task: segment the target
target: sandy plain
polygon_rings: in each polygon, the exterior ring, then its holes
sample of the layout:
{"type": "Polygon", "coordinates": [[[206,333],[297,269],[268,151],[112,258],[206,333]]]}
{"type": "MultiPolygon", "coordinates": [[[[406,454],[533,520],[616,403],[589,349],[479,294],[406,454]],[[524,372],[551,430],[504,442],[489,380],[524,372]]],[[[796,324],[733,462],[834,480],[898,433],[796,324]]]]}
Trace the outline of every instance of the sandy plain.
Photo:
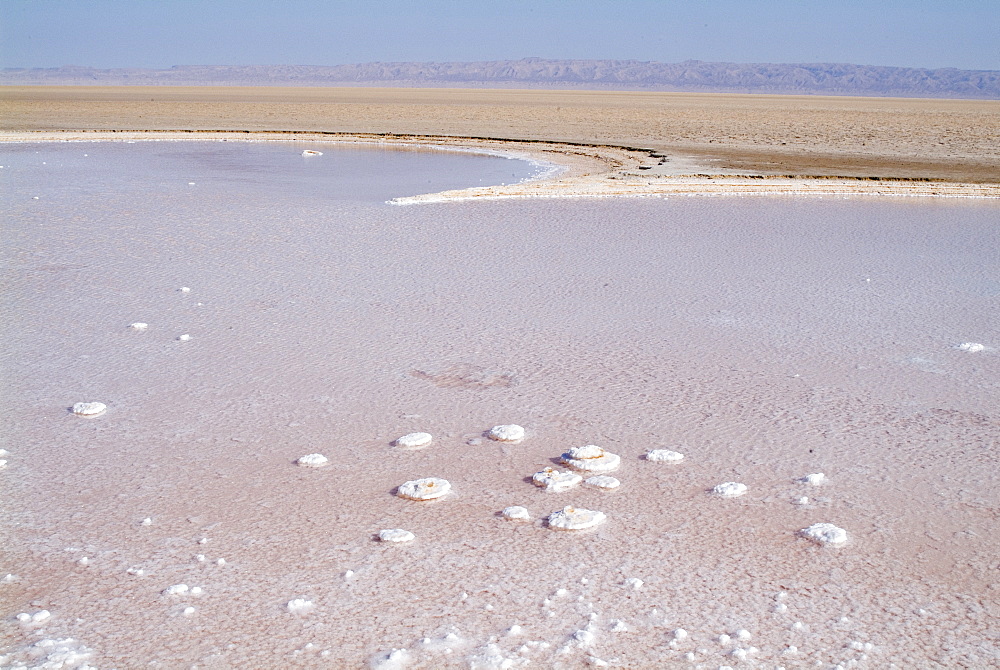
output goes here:
{"type": "Polygon", "coordinates": [[[693,193],[775,194],[780,193],[1000,196],[1000,101],[627,92],[454,89],[207,87],[7,87],[0,89],[0,140],[86,137],[93,139],[111,131],[120,139],[126,130],[147,137],[166,132],[208,139],[225,131],[269,137],[284,132],[352,141],[453,144],[521,152],[571,168],[557,178],[527,185],[472,189],[445,195],[450,198],[592,195],[600,196],[693,193]]]}

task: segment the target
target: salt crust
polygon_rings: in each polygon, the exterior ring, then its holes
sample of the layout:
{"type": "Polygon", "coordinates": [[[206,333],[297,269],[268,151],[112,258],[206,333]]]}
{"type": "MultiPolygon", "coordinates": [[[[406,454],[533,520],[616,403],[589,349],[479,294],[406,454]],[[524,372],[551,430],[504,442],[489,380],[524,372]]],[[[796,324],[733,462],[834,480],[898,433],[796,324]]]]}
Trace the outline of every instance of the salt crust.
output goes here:
{"type": "Polygon", "coordinates": [[[308,600],[299,598],[291,600],[286,604],[286,608],[289,613],[296,614],[304,614],[310,612],[314,607],[313,602],[308,600]]]}
{"type": "Polygon", "coordinates": [[[559,530],[579,530],[594,527],[603,523],[606,519],[606,515],[599,511],[590,510],[568,506],[549,515],[548,520],[548,527],[559,530]]]}
{"type": "Polygon", "coordinates": [[[548,467],[532,475],[532,482],[537,486],[545,488],[546,491],[553,492],[560,492],[568,490],[574,487],[583,481],[582,476],[571,472],[558,471],[550,467],[548,467]]]}
{"type": "Polygon", "coordinates": [[[587,445],[582,447],[571,448],[567,453],[562,454],[561,459],[565,464],[576,469],[591,472],[608,472],[616,470],[620,465],[620,456],[609,452],[596,445],[587,445]]]}
{"type": "Polygon", "coordinates": [[[655,449],[647,452],[645,460],[653,462],[676,463],[681,461],[684,459],[684,455],[678,452],[666,449],[655,449]]]}
{"type": "Polygon", "coordinates": [[[451,488],[450,482],[444,479],[436,478],[425,478],[421,479],[408,481],[398,487],[397,495],[406,499],[422,501],[439,498],[447,494],[451,488]]]}
{"type": "Polygon", "coordinates": [[[813,473],[805,476],[800,479],[801,482],[814,486],[819,486],[827,483],[828,479],[824,473],[813,473]]]}
{"type": "Polygon", "coordinates": [[[4,469],[8,466],[8,461],[3,459],[0,459],[0,470],[4,469]]]}
{"type": "Polygon", "coordinates": [[[738,482],[726,482],[713,487],[713,493],[723,497],[736,497],[744,495],[748,489],[746,485],[738,482]]]}
{"type": "Polygon", "coordinates": [[[396,446],[413,449],[414,448],[420,448],[429,445],[432,441],[432,435],[425,432],[415,432],[403,436],[394,441],[396,446]]]}
{"type": "Polygon", "coordinates": [[[986,348],[983,344],[974,342],[964,342],[959,344],[957,348],[962,351],[973,353],[982,351],[986,348]]]}
{"type": "Polygon", "coordinates": [[[845,530],[830,523],[817,523],[800,531],[801,535],[821,545],[841,545],[847,542],[848,537],[845,530]]]}
{"type": "Polygon", "coordinates": [[[313,453],[301,457],[296,460],[296,464],[300,466],[316,468],[325,466],[329,463],[329,459],[323,455],[318,453],[313,453]]]}
{"type": "Polygon", "coordinates": [[[322,152],[314,150],[303,150],[301,155],[304,156],[323,156],[322,152]]]}
{"type": "Polygon", "coordinates": [[[502,512],[502,514],[505,519],[519,521],[525,521],[530,520],[530,515],[528,510],[521,506],[508,506],[502,512]]]}
{"type": "Polygon", "coordinates": [[[129,325],[130,328],[137,331],[144,331],[148,328],[148,324],[143,322],[134,322],[129,325]]]}
{"type": "Polygon", "coordinates": [[[402,543],[409,542],[415,539],[415,535],[411,532],[401,529],[386,529],[379,532],[379,540],[383,542],[396,543],[402,543]]]}
{"type": "Polygon", "coordinates": [[[45,621],[51,617],[51,613],[47,610],[41,610],[31,614],[25,613],[21,613],[16,616],[16,619],[23,624],[41,623],[41,622],[45,621]]]}
{"type": "Polygon", "coordinates": [[[107,407],[104,403],[98,402],[78,402],[73,405],[72,413],[82,416],[96,416],[106,411],[107,407]]]}
{"type": "Polygon", "coordinates": [[[590,486],[607,490],[612,490],[618,488],[621,483],[617,478],[605,475],[598,475],[586,479],[584,483],[590,486]]]}
{"type": "Polygon", "coordinates": [[[525,435],[525,431],[523,427],[515,424],[509,424],[507,425],[499,425],[492,427],[488,433],[489,438],[497,441],[508,442],[514,442],[522,440],[525,435]]]}

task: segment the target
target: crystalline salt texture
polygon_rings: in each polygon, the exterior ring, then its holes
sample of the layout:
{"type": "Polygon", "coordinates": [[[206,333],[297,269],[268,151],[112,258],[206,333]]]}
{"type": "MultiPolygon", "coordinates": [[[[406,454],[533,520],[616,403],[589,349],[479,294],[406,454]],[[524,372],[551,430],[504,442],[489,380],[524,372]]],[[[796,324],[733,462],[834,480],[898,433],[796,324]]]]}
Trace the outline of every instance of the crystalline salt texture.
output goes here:
{"type": "Polygon", "coordinates": [[[488,433],[489,438],[497,441],[508,442],[514,442],[522,440],[525,435],[525,429],[517,424],[495,425],[488,433]]]}
{"type": "Polygon", "coordinates": [[[314,607],[313,602],[302,598],[298,598],[289,601],[286,605],[286,608],[289,613],[296,614],[304,614],[310,612],[314,607]]]}
{"type": "Polygon", "coordinates": [[[801,535],[821,545],[840,545],[846,543],[848,538],[845,530],[830,523],[817,523],[800,531],[801,535]]]}
{"type": "Polygon", "coordinates": [[[605,475],[598,475],[586,479],[584,483],[590,486],[606,490],[612,490],[617,488],[622,484],[617,478],[605,475]]]}
{"type": "Polygon", "coordinates": [[[415,539],[415,535],[411,532],[401,529],[386,529],[379,532],[379,540],[383,542],[394,543],[402,543],[409,542],[415,539]]]}
{"type": "Polygon", "coordinates": [[[298,458],[296,462],[299,465],[305,467],[323,467],[329,463],[329,459],[322,454],[312,453],[298,458]]]}
{"type": "Polygon", "coordinates": [[[599,511],[590,510],[566,506],[565,508],[549,515],[548,520],[549,527],[558,530],[579,530],[594,527],[602,523],[606,520],[606,515],[599,511]]]}
{"type": "Polygon", "coordinates": [[[718,495],[724,497],[736,497],[744,495],[748,490],[746,485],[738,482],[725,482],[714,487],[713,492],[718,495]]]}
{"type": "Polygon", "coordinates": [[[398,487],[397,496],[413,500],[424,501],[439,498],[445,495],[450,491],[451,485],[447,480],[438,478],[423,478],[423,479],[408,481],[398,487]]]}
{"type": "Polygon", "coordinates": [[[676,451],[665,449],[655,449],[647,452],[645,459],[650,462],[671,463],[679,463],[684,459],[684,455],[676,451]]]}
{"type": "Polygon", "coordinates": [[[570,472],[562,472],[550,467],[548,467],[543,470],[534,474],[531,479],[536,486],[542,487],[551,492],[562,492],[574,487],[580,483],[583,479],[581,476],[570,472]]]}
{"type": "Polygon", "coordinates": [[[73,405],[72,412],[80,416],[96,416],[106,411],[107,407],[104,403],[98,402],[78,402],[73,405]]]}
{"type": "Polygon", "coordinates": [[[609,472],[617,469],[620,465],[620,456],[609,452],[596,445],[587,445],[582,447],[574,447],[566,453],[562,454],[561,459],[566,465],[576,469],[591,472],[609,472]]]}
{"type": "Polygon", "coordinates": [[[523,520],[525,521],[530,520],[530,515],[528,510],[521,506],[509,506],[503,510],[502,514],[505,519],[512,520],[523,520]]]}
{"type": "Polygon", "coordinates": [[[395,445],[403,448],[414,449],[423,447],[429,445],[432,441],[432,435],[425,432],[415,432],[403,436],[395,440],[395,445]]]}

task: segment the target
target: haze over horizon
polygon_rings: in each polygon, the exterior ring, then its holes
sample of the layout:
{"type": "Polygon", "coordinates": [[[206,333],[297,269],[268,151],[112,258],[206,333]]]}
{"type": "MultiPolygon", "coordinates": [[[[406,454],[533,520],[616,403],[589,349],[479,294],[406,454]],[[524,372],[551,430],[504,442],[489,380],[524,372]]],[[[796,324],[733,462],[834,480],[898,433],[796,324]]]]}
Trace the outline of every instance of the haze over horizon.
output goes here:
{"type": "Polygon", "coordinates": [[[1000,70],[1000,50],[995,47],[1000,28],[1000,2],[975,0],[952,4],[919,0],[888,0],[884,2],[767,0],[755,3],[720,0],[710,3],[683,3],[670,0],[566,0],[477,3],[431,0],[419,4],[395,0],[375,4],[356,0],[327,3],[311,0],[262,0],[251,5],[240,0],[133,2],[121,0],[6,0],[0,4],[0,68],[44,68],[74,65],[101,68],[167,68],[177,65],[339,65],[378,62],[474,62],[525,58],[638,60],[668,63],[692,60],[741,63],[842,63],[928,68],[1000,70]]]}

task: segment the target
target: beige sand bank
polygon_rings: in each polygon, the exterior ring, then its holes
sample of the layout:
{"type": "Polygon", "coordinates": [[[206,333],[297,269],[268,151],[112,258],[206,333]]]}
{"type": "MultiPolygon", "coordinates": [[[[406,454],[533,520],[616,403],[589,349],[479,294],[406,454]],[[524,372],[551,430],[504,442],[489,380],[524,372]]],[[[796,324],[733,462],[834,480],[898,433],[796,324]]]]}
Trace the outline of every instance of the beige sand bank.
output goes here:
{"type": "Polygon", "coordinates": [[[68,137],[71,130],[93,139],[102,131],[185,131],[232,131],[320,133],[323,139],[462,145],[521,152],[571,167],[556,181],[448,194],[449,198],[590,195],[604,196],[685,193],[771,194],[776,193],[946,195],[1000,196],[1000,102],[984,101],[623,92],[482,90],[463,89],[128,87],[7,87],[0,90],[1,139],[68,137]]]}

